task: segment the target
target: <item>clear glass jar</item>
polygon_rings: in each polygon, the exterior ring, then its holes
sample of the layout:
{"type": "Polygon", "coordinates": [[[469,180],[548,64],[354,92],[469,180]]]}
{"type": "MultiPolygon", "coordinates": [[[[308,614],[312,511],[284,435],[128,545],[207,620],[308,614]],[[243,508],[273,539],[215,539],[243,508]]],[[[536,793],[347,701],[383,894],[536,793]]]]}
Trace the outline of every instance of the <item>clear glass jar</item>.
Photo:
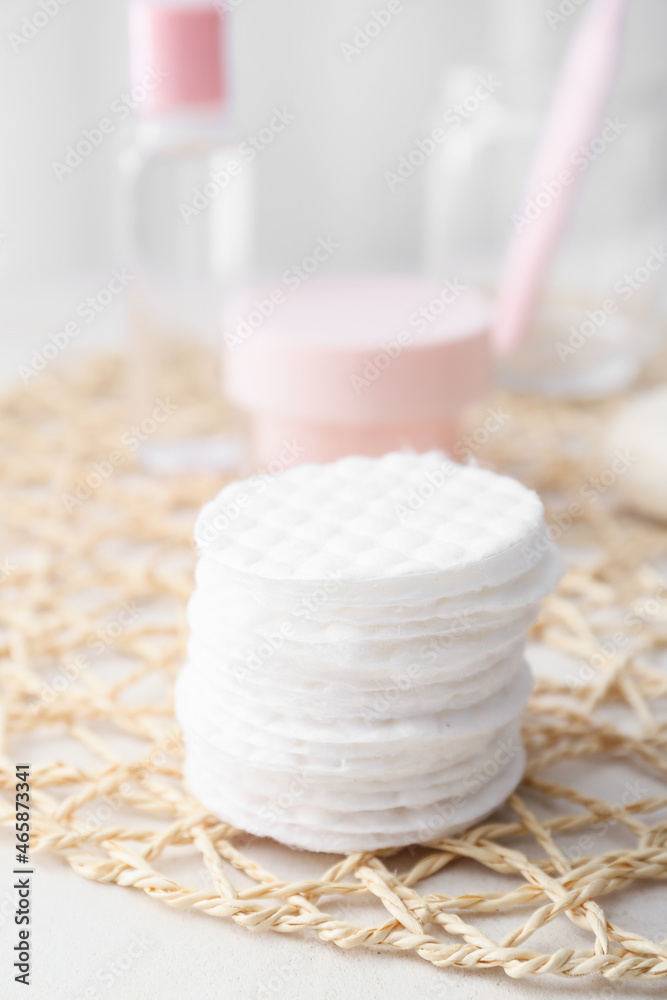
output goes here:
{"type": "MultiPolygon", "coordinates": [[[[664,324],[664,279],[662,243],[667,219],[665,183],[665,131],[662,112],[665,84],[665,72],[640,80],[622,78],[596,137],[589,146],[571,151],[571,175],[585,174],[575,213],[547,277],[528,334],[515,352],[499,362],[499,376],[507,387],[567,397],[595,397],[618,391],[631,383],[661,342],[664,324]]],[[[506,62],[497,91],[451,133],[431,161],[427,187],[424,242],[426,268],[433,273],[451,272],[482,285],[493,296],[497,288],[503,254],[513,227],[526,226],[558,196],[558,185],[547,179],[540,204],[520,201],[532,155],[543,129],[548,90],[553,84],[553,73],[527,69],[519,60],[515,68],[506,62]]],[[[479,69],[458,66],[446,77],[442,103],[449,107],[471,90],[479,69]]],[[[544,65],[553,66],[558,62],[553,52],[544,65]]]]}

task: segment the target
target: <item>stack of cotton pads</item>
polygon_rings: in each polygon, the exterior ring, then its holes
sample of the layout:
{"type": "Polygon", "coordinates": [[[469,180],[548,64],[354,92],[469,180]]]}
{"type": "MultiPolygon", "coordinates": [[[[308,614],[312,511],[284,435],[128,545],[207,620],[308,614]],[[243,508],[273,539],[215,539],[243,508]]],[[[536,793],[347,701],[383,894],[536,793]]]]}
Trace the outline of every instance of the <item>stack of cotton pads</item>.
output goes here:
{"type": "Polygon", "coordinates": [[[540,599],[554,587],[561,573],[560,558],[547,538],[540,498],[513,480],[484,470],[456,465],[439,453],[400,453],[377,458],[347,457],[329,465],[302,465],[275,477],[258,477],[229,485],[202,510],[195,530],[200,556],[188,615],[191,631],[187,661],[177,681],[176,706],[186,745],[186,778],[195,796],[218,817],[248,831],[306,849],[341,852],[405,845],[459,832],[490,813],[516,787],[525,765],[517,718],[531,690],[531,675],[522,655],[527,627],[536,619],[540,599]]]}

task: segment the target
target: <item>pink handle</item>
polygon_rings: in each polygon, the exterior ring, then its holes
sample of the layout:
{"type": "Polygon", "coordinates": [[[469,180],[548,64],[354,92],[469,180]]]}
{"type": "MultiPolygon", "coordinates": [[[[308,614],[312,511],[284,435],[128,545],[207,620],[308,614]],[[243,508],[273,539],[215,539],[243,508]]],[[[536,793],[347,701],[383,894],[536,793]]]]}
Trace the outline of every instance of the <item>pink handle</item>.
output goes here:
{"type": "Polygon", "coordinates": [[[542,138],[535,155],[524,192],[521,206],[547,192],[552,199],[537,218],[510,238],[502,268],[493,338],[494,346],[500,354],[510,351],[524,336],[544,279],[563,232],[570,217],[583,179],[583,173],[574,174],[570,168],[572,153],[595,138],[616,75],[620,54],[627,0],[593,0],[568,50],[561,69],[542,138]],[[561,177],[566,170],[571,179],[566,184],[561,177]]]}

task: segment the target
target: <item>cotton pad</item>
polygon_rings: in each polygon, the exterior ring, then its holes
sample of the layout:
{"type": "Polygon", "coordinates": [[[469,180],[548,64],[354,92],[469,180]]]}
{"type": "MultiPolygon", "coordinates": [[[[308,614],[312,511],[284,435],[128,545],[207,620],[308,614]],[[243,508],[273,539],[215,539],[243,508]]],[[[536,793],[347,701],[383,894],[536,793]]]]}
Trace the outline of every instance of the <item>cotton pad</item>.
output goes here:
{"type": "Polygon", "coordinates": [[[440,782],[457,780],[467,778],[469,785],[474,784],[475,777],[483,772],[490,756],[499,756],[498,766],[503,766],[522,749],[518,724],[515,720],[506,726],[477,736],[475,747],[467,746],[461,741],[446,741],[450,749],[456,742],[461,752],[457,755],[439,756],[432,761],[424,754],[418,763],[406,755],[404,761],[391,763],[389,757],[377,758],[372,769],[345,768],[334,771],[318,770],[317,781],[311,780],[315,772],[302,770],[293,763],[284,768],[276,765],[276,760],[264,765],[234,758],[198,735],[190,735],[187,741],[189,755],[209,762],[209,770],[218,767],[225,770],[229,778],[239,784],[250,774],[253,788],[273,796],[294,787],[295,780],[300,789],[299,796],[307,788],[309,796],[316,800],[331,794],[366,794],[373,796],[387,792],[401,792],[407,789],[422,790],[440,782]]]}
{"type": "Polygon", "coordinates": [[[429,842],[442,837],[454,836],[485,818],[504,801],[520,781],[525,764],[525,753],[522,749],[507,768],[467,796],[436,801],[429,807],[379,811],[370,817],[365,816],[362,828],[350,829],[336,816],[323,817],[327,825],[318,827],[304,822],[285,823],[271,806],[249,809],[227,802],[221,783],[209,780],[200,771],[188,778],[194,793],[216,813],[231,823],[257,836],[277,839],[290,846],[304,850],[337,853],[375,850],[429,842]]]}
{"type": "Polygon", "coordinates": [[[441,454],[400,452],[377,458],[349,457],[324,466],[301,465],[275,477],[257,477],[225,487],[201,512],[195,532],[199,553],[195,590],[188,605],[188,660],[177,680],[174,702],[186,745],[186,777],[195,795],[221,819],[300,848],[324,851],[370,850],[447,836],[484,817],[502,802],[520,779],[524,764],[517,719],[531,691],[531,673],[523,658],[526,631],[538,616],[540,600],[555,586],[562,571],[561,559],[547,536],[540,499],[516,481],[484,470],[456,465],[441,454]]]}
{"type": "MultiPolygon", "coordinates": [[[[335,801],[335,812],[346,829],[354,829],[359,825],[366,825],[367,814],[400,809],[413,810],[430,807],[436,802],[457,797],[464,797],[478,790],[478,786],[483,782],[488,759],[478,755],[475,761],[463,775],[450,776],[446,773],[438,775],[436,779],[421,785],[406,781],[401,787],[389,788],[385,786],[359,787],[340,782],[334,793],[330,787],[319,781],[313,782],[307,775],[293,776],[283,782],[266,785],[257,780],[256,773],[244,771],[238,775],[233,774],[225,763],[220,762],[218,770],[202,747],[199,752],[209,764],[206,772],[224,782],[225,794],[231,803],[241,808],[252,808],[258,812],[274,803],[274,811],[280,812],[285,821],[332,827],[337,822],[327,815],[335,801]]],[[[511,766],[512,757],[505,755],[493,770],[494,778],[511,766]]],[[[189,749],[193,763],[197,758],[197,746],[191,745],[189,749]]]]}
{"type": "Polygon", "coordinates": [[[524,661],[519,670],[503,688],[490,697],[482,697],[471,707],[399,717],[384,717],[373,720],[351,717],[327,722],[284,713],[272,705],[232,701],[211,688],[209,679],[202,679],[192,668],[183,670],[179,687],[179,698],[190,698],[199,703],[208,690],[209,702],[202,705],[201,730],[207,731],[206,715],[210,721],[208,731],[215,732],[219,726],[225,730],[219,739],[232,740],[237,733],[247,738],[254,733],[260,741],[268,741],[275,737],[290,738],[298,743],[355,746],[370,744],[377,748],[403,742],[417,743],[428,740],[465,735],[506,723],[521,711],[530,693],[533,678],[524,661]]]}
{"type": "Polygon", "coordinates": [[[221,669],[218,663],[210,661],[206,667],[199,661],[197,675],[203,683],[215,685],[222,706],[237,704],[252,714],[258,700],[266,700],[275,712],[290,718],[296,715],[310,722],[322,723],[356,719],[364,723],[381,718],[402,718],[420,714],[434,714],[442,711],[461,710],[485,699],[507,687],[523,666],[523,648],[519,647],[506,656],[495,657],[489,665],[473,673],[464,672],[458,676],[446,675],[441,679],[425,684],[417,663],[409,672],[388,677],[384,688],[363,689],[348,681],[337,687],[333,681],[326,685],[301,684],[297,674],[285,675],[282,671],[275,677],[250,678],[235,675],[221,669]]]}
{"type": "Polygon", "coordinates": [[[253,578],[234,576],[232,583],[229,571],[204,552],[198,562],[195,577],[199,591],[223,601],[241,602],[269,612],[279,611],[298,620],[313,620],[329,624],[334,616],[337,623],[361,621],[364,625],[370,621],[395,623],[402,620],[414,621],[423,618],[450,619],[462,613],[482,613],[507,610],[540,600],[555,587],[562,574],[562,564],[558,553],[550,548],[543,552],[538,549],[533,553],[530,564],[514,578],[499,586],[489,586],[431,600],[433,589],[429,582],[421,592],[415,592],[410,600],[406,598],[399,604],[387,604],[382,601],[382,591],[379,584],[369,591],[368,600],[348,599],[347,587],[339,580],[333,578],[319,590],[309,584],[309,594],[300,598],[288,592],[284,599],[282,589],[276,589],[274,582],[259,585],[253,578]]]}
{"type": "Polygon", "coordinates": [[[296,714],[303,718],[324,722],[354,717],[367,721],[389,716],[397,717],[466,708],[504,688],[517,674],[523,663],[523,642],[508,655],[494,656],[488,665],[472,673],[465,671],[457,675],[445,674],[439,679],[426,682],[417,662],[404,673],[386,677],[384,687],[365,688],[346,679],[340,685],[334,680],[327,683],[314,683],[295,672],[288,674],[281,670],[272,675],[238,674],[225,668],[218,658],[209,657],[205,663],[199,658],[200,675],[205,682],[215,685],[226,704],[246,704],[251,710],[259,699],[267,700],[275,709],[289,716],[296,714]]]}
{"type": "MultiPolygon", "coordinates": [[[[373,643],[451,635],[461,638],[467,635],[482,635],[491,629],[516,623],[523,632],[535,620],[539,607],[539,602],[488,614],[461,614],[448,619],[432,618],[413,621],[375,623],[369,622],[365,628],[360,622],[345,624],[336,621],[328,624],[310,621],[295,621],[284,616],[272,616],[262,621],[259,611],[247,609],[245,616],[234,606],[229,606],[196,592],[191,600],[188,612],[188,622],[200,634],[199,622],[206,621],[205,633],[217,636],[218,640],[237,644],[242,637],[247,650],[258,647],[266,640],[275,645],[281,635],[295,645],[333,645],[342,649],[346,643],[364,644],[372,655],[373,643]],[[213,614],[213,610],[222,607],[231,607],[223,620],[213,614]]],[[[308,648],[308,657],[314,651],[308,648]]]]}
{"type": "Polygon", "coordinates": [[[486,663],[507,646],[524,640],[527,628],[535,621],[536,608],[528,613],[503,625],[477,631],[457,626],[442,632],[379,640],[360,640],[353,642],[302,643],[289,641],[278,633],[268,637],[236,632],[230,628],[220,632],[193,626],[188,648],[190,661],[197,662],[202,654],[214,657],[219,664],[223,659],[239,677],[267,677],[279,670],[285,675],[296,671],[300,685],[317,677],[330,683],[334,678],[384,689],[389,677],[410,672],[415,664],[424,680],[436,680],[445,673],[458,671],[466,667],[472,671],[486,663]]]}
{"type": "Polygon", "coordinates": [[[325,466],[301,465],[269,480],[263,478],[256,484],[234,483],[224,488],[215,500],[205,506],[196,524],[195,537],[200,549],[229,571],[229,581],[253,576],[260,581],[285,581],[285,593],[308,594],[307,584],[322,587],[334,580],[344,583],[355,597],[374,589],[402,600],[410,593],[430,584],[433,599],[506,582],[532,566],[544,545],[543,509],[538,496],[511,479],[480,469],[458,466],[437,452],[421,455],[400,452],[374,459],[353,456],[325,466]]]}

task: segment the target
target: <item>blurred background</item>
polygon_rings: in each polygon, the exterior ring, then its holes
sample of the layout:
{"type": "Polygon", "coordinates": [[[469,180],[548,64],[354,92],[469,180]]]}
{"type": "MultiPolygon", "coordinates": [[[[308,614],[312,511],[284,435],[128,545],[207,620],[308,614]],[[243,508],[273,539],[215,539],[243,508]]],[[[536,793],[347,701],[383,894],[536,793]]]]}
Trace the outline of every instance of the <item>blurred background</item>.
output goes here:
{"type": "MultiPolygon", "coordinates": [[[[434,269],[443,274],[453,258],[460,273],[481,244],[488,253],[482,282],[493,278],[563,53],[589,4],[583,0],[376,0],[339,0],[334,5],[300,0],[223,0],[218,4],[229,24],[230,133],[239,141],[265,127],[277,109],[288,109],[289,123],[258,153],[253,164],[253,266],[267,271],[300,261],[321,239],[332,238],[338,245],[330,269],[434,269]],[[454,136],[406,178],[398,173],[402,160],[482,78],[492,81],[478,111],[458,122],[454,136]]],[[[127,263],[122,157],[136,140],[136,114],[120,111],[130,83],[126,3],[97,0],[5,0],[0,15],[5,56],[0,67],[0,116],[5,152],[0,161],[0,231],[2,378],[14,381],[31,350],[69,321],[86,297],[107,286],[113,271],[127,263]],[[58,170],[69,150],[104,119],[112,122],[99,143],[72,168],[58,170]]],[[[664,58],[667,17],[665,0],[634,0],[629,4],[621,67],[605,116],[620,123],[603,153],[591,157],[578,212],[558,264],[582,276],[582,259],[601,295],[629,265],[640,266],[654,244],[666,235],[667,63],[664,58]]],[[[128,335],[123,295],[117,295],[76,338],[76,349],[118,344],[128,335]]],[[[660,324],[665,313],[665,270],[651,282],[652,324],[660,324]]]]}

